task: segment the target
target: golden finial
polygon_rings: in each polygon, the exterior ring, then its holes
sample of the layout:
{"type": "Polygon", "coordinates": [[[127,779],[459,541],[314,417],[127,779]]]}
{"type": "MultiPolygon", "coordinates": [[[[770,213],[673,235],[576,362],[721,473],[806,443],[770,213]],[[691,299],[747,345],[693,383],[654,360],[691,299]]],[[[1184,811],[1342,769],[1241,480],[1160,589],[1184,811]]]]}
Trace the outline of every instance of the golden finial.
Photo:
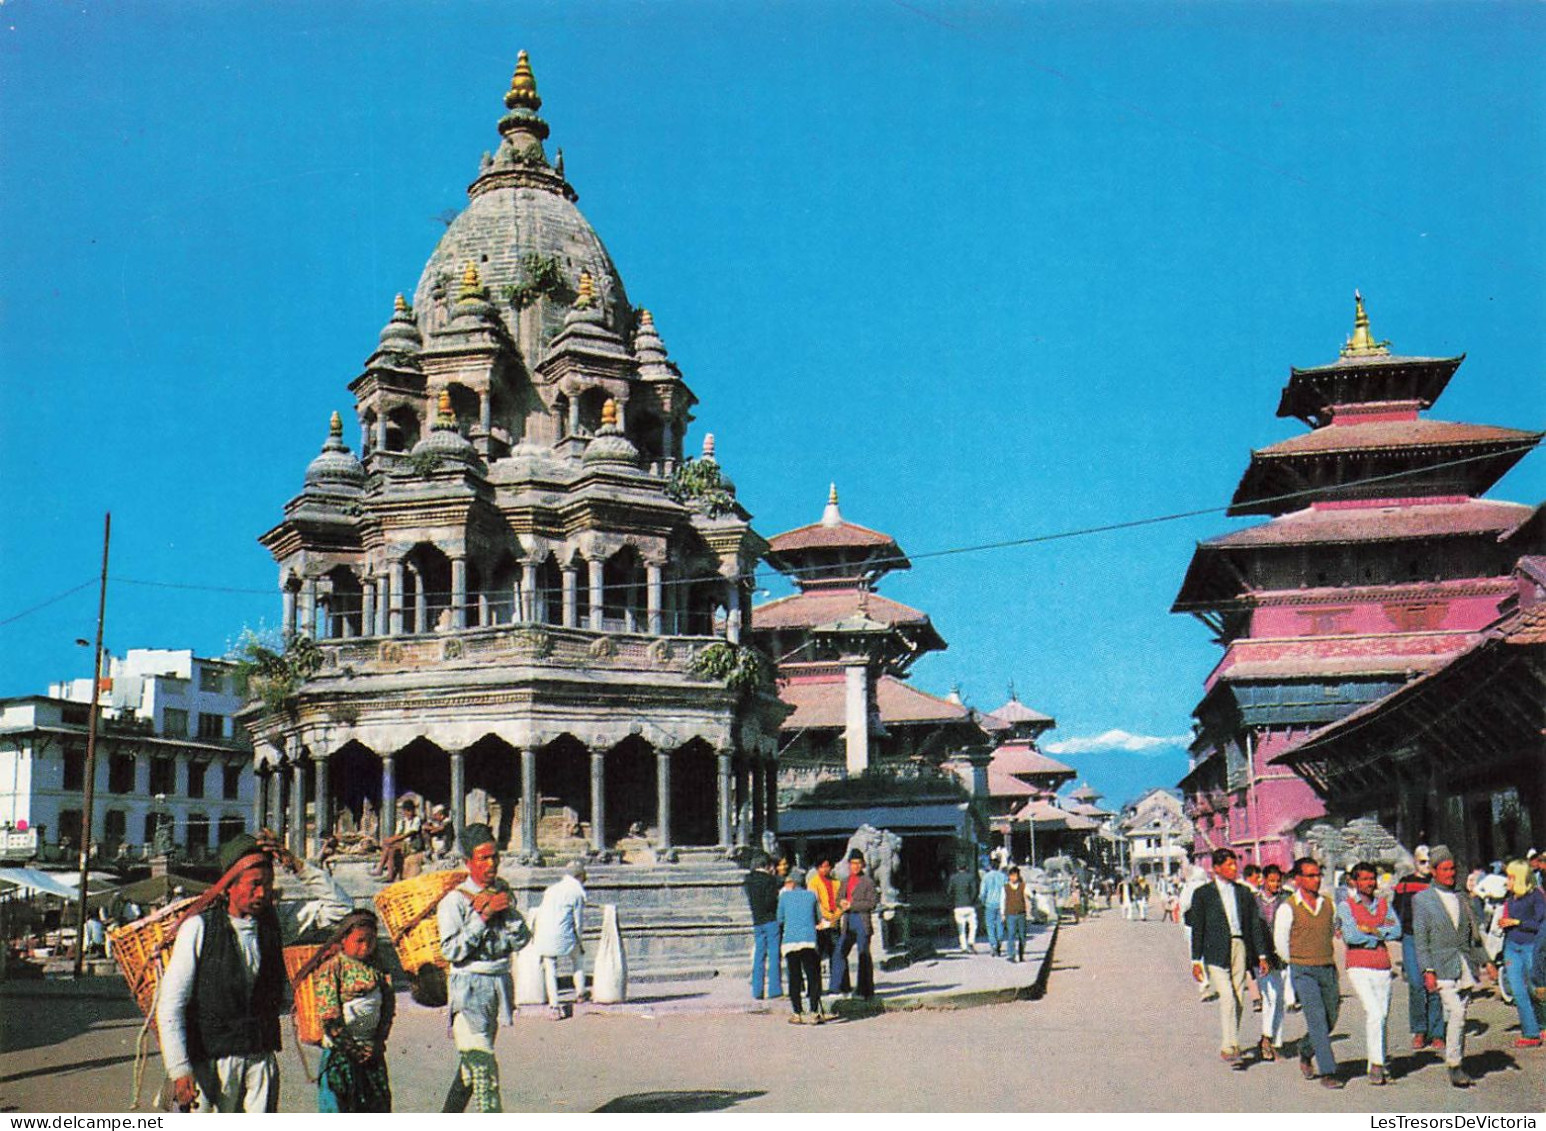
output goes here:
{"type": "Polygon", "coordinates": [[[449,423],[454,421],[450,395],[448,389],[442,389],[438,396],[438,418],[443,423],[449,423]]]}
{"type": "Polygon", "coordinates": [[[511,86],[504,99],[507,108],[514,109],[519,106],[528,108],[534,111],[540,108],[541,100],[538,95],[535,77],[530,66],[528,53],[524,50],[518,52],[517,64],[511,82],[511,86]]]}
{"type": "Polygon", "coordinates": [[[1361,292],[1355,289],[1355,327],[1353,333],[1340,352],[1343,357],[1387,356],[1389,352],[1389,341],[1375,341],[1370,331],[1369,320],[1364,307],[1361,292]]]}
{"type": "Polygon", "coordinates": [[[574,303],[574,309],[580,309],[588,308],[594,305],[595,297],[593,280],[588,271],[582,271],[580,275],[577,296],[574,303]]]}
{"type": "Polygon", "coordinates": [[[638,314],[641,327],[647,326],[653,328],[654,322],[652,312],[646,309],[639,309],[638,314]]]}
{"type": "Polygon", "coordinates": [[[339,412],[335,410],[331,413],[329,428],[329,437],[332,439],[341,439],[342,435],[342,421],[339,412]]]}
{"type": "Polygon", "coordinates": [[[408,305],[403,294],[399,292],[396,295],[394,301],[394,314],[400,314],[407,313],[409,309],[408,305]]]}
{"type": "Polygon", "coordinates": [[[618,423],[618,408],[616,400],[609,397],[602,406],[601,415],[601,424],[603,428],[615,428],[618,423]]]}
{"type": "Polygon", "coordinates": [[[702,459],[711,461],[715,460],[715,436],[711,433],[705,434],[702,451],[702,459]]]}
{"type": "Polygon", "coordinates": [[[827,501],[829,506],[837,506],[839,502],[838,493],[834,482],[829,485],[829,496],[827,501]]]}
{"type": "Polygon", "coordinates": [[[482,288],[481,279],[476,264],[470,260],[465,267],[459,296],[459,300],[475,299],[484,297],[482,288]]]}

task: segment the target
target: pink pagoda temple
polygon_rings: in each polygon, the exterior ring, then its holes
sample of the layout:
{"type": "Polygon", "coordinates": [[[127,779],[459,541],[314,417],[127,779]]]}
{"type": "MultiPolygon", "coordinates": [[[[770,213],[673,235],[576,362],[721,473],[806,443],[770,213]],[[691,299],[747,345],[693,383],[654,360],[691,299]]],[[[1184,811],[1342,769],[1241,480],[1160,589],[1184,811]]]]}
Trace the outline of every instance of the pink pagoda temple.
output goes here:
{"type": "MultiPolygon", "coordinates": [[[[1356,296],[1355,330],[1334,364],[1291,371],[1276,414],[1305,421],[1310,432],[1253,452],[1227,513],[1271,516],[1269,520],[1198,544],[1172,611],[1198,616],[1224,650],[1197,705],[1191,768],[1180,784],[1196,828],[1196,852],[1231,845],[1245,861],[1291,863],[1311,826],[1326,816],[1323,799],[1283,756],[1313,732],[1385,697],[1479,643],[1518,590],[1512,575],[1521,550],[1517,536],[1536,509],[1480,497],[1541,440],[1542,433],[1429,419],[1425,416],[1465,358],[1400,357],[1372,336],[1361,296],[1356,296]]],[[[1430,831],[1410,824],[1401,831],[1419,839],[1430,831]]]]}

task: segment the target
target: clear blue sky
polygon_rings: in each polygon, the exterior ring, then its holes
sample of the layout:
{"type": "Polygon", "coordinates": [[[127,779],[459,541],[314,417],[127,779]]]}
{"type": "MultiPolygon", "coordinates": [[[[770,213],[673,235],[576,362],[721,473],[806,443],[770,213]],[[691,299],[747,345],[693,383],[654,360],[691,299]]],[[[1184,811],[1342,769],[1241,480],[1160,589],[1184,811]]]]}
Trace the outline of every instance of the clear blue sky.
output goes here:
{"type": "MultiPolygon", "coordinates": [[[[1407,354],[1470,354],[1434,416],[1540,429],[1546,415],[1546,8],[1533,4],[764,4],[12,3],[0,7],[0,484],[0,695],[28,694],[88,669],[95,586],[16,620],[17,614],[96,574],[103,511],[114,511],[109,647],[188,647],[218,655],[243,627],[278,620],[277,571],[254,538],[279,519],[369,351],[397,293],[411,288],[495,131],[517,49],[527,47],[580,203],[701,399],[692,444],[708,429],[764,535],[815,520],[835,479],[847,518],[891,533],[914,554],[1225,504],[1251,450],[1300,430],[1272,415],[1289,366],[1328,363],[1351,328],[1353,288],[1363,288],[1376,333],[1407,354]]],[[[918,665],[917,683],[991,709],[1012,678],[1024,701],[1059,718],[1055,741],[1105,733],[1180,736],[1216,653],[1200,624],[1167,613],[1196,541],[1239,524],[1219,516],[1008,550],[923,559],[883,591],[930,611],[951,649],[918,665]]],[[[1185,772],[1180,747],[1067,755],[1113,801],[1185,772]]],[[[1534,455],[1493,494],[1532,503],[1546,496],[1546,456],[1534,455]]]]}

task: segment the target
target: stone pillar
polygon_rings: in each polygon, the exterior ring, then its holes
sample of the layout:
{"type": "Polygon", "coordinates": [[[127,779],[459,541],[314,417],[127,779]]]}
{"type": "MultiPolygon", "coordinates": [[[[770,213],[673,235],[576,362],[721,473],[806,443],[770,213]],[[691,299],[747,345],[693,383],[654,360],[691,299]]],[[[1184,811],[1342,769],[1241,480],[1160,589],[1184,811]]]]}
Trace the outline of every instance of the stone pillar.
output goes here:
{"type": "Polygon", "coordinates": [[[403,597],[405,590],[406,568],[402,560],[391,562],[389,577],[390,608],[389,612],[388,633],[392,635],[401,635],[404,631],[404,618],[403,597]]]}
{"type": "Polygon", "coordinates": [[[717,804],[718,842],[720,848],[729,848],[731,844],[731,815],[734,802],[733,793],[734,783],[732,759],[732,751],[725,749],[717,751],[717,804]]]}
{"type": "Polygon", "coordinates": [[[254,833],[263,827],[266,819],[270,773],[266,767],[254,766],[254,784],[250,825],[250,832],[254,833]]]}
{"type": "Polygon", "coordinates": [[[331,825],[328,773],[328,755],[314,748],[312,756],[314,780],[314,829],[308,838],[306,856],[311,859],[319,859],[321,852],[321,845],[330,831],[331,825]]]}
{"type": "Polygon", "coordinates": [[[735,582],[725,581],[726,637],[727,642],[737,646],[741,641],[743,619],[744,615],[740,606],[740,588],[735,582]]]}
{"type": "Polygon", "coordinates": [[[768,758],[761,761],[765,791],[764,810],[764,828],[777,834],[778,830],[778,785],[777,764],[773,759],[768,758]]]}
{"type": "Polygon", "coordinates": [[[282,588],[282,610],[281,631],[287,635],[297,632],[297,611],[296,590],[285,584],[282,588]]]}
{"type": "Polygon", "coordinates": [[[569,399],[568,428],[567,435],[578,435],[580,430],[580,405],[578,396],[569,399]]]}
{"type": "Polygon", "coordinates": [[[655,753],[657,776],[657,823],[658,829],[657,848],[662,851],[672,848],[672,841],[670,832],[671,810],[671,760],[669,752],[663,749],[657,749],[655,753]]]}
{"type": "Polygon", "coordinates": [[[375,444],[375,451],[387,451],[387,432],[388,418],[383,406],[379,409],[375,424],[376,437],[375,444]]]}
{"type": "Polygon", "coordinates": [[[282,760],[277,760],[270,766],[267,799],[267,816],[266,827],[278,834],[282,834],[284,827],[284,764],[282,760]]]}
{"type": "Polygon", "coordinates": [[[429,624],[427,583],[424,574],[420,570],[409,567],[412,571],[415,580],[414,593],[414,628],[416,634],[424,634],[432,631],[434,626],[429,624]]]}
{"type": "Polygon", "coordinates": [[[390,587],[387,575],[381,574],[376,577],[376,599],[374,631],[377,636],[384,636],[388,634],[390,625],[389,594],[390,587]]]}
{"type": "Polygon", "coordinates": [[[588,568],[589,625],[593,631],[601,631],[603,627],[603,562],[598,559],[590,559],[587,564],[588,568]]]}
{"type": "Polygon", "coordinates": [[[465,822],[465,805],[466,797],[464,752],[459,750],[449,752],[451,802],[450,807],[453,847],[459,845],[459,838],[465,822]]]}
{"type": "Polygon", "coordinates": [[[464,555],[451,558],[452,583],[451,604],[451,624],[454,629],[465,629],[467,625],[467,563],[464,555]]]}
{"type": "Polygon", "coordinates": [[[365,636],[373,635],[375,631],[376,585],[373,578],[367,578],[362,587],[362,602],[360,635],[365,636]]]}
{"type": "Polygon", "coordinates": [[[533,746],[519,749],[521,770],[522,808],[522,844],[524,853],[534,855],[537,850],[537,833],[540,801],[538,796],[536,750],[533,746]]]}
{"type": "Polygon", "coordinates": [[[647,630],[649,635],[662,635],[663,564],[658,562],[646,562],[647,604],[647,630]]]}
{"type": "Polygon", "coordinates": [[[304,767],[301,760],[301,748],[297,739],[291,739],[290,782],[290,813],[286,828],[285,844],[296,857],[304,857],[306,849],[305,792],[306,794],[304,767]]]}
{"type": "Polygon", "coordinates": [[[303,582],[300,607],[300,631],[315,640],[321,636],[317,622],[317,582],[315,578],[306,578],[303,582]]]}
{"type": "Polygon", "coordinates": [[[852,664],[845,667],[845,722],[846,770],[851,777],[861,774],[869,767],[869,730],[868,689],[869,675],[867,667],[862,664],[852,664]]]}
{"type": "Polygon", "coordinates": [[[591,750],[590,757],[591,799],[591,847],[598,852],[604,851],[606,847],[605,830],[605,780],[604,751],[591,750]]]}
{"type": "Polygon", "coordinates": [[[379,839],[383,841],[395,833],[395,822],[397,798],[395,775],[395,756],[389,753],[381,755],[382,767],[382,790],[379,814],[379,839]]]}
{"type": "Polygon", "coordinates": [[[577,577],[577,567],[571,562],[561,567],[562,575],[562,600],[563,604],[562,617],[563,627],[578,627],[577,577]]]}
{"type": "Polygon", "coordinates": [[[536,579],[537,571],[536,566],[522,561],[518,566],[518,612],[517,620],[530,623],[538,620],[536,605],[536,579]]]}
{"type": "Polygon", "coordinates": [[[765,771],[762,759],[750,754],[752,819],[751,835],[753,844],[760,844],[761,834],[766,827],[765,820],[765,806],[766,798],[765,771]]]}

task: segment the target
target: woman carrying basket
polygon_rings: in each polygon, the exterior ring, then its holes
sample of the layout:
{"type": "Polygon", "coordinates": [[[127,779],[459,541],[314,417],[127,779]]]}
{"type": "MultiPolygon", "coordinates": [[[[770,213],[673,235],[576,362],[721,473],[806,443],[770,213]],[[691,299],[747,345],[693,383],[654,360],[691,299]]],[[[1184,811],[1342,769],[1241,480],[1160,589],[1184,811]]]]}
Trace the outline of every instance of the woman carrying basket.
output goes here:
{"type": "Polygon", "coordinates": [[[392,1100],[384,1048],[395,1016],[395,999],[389,974],[376,961],[377,919],[372,911],[358,909],[345,917],[326,944],[297,972],[293,980],[298,989],[312,976],[324,1048],[318,1076],[318,1111],[322,1113],[366,1113],[391,1112],[392,1100]]]}

